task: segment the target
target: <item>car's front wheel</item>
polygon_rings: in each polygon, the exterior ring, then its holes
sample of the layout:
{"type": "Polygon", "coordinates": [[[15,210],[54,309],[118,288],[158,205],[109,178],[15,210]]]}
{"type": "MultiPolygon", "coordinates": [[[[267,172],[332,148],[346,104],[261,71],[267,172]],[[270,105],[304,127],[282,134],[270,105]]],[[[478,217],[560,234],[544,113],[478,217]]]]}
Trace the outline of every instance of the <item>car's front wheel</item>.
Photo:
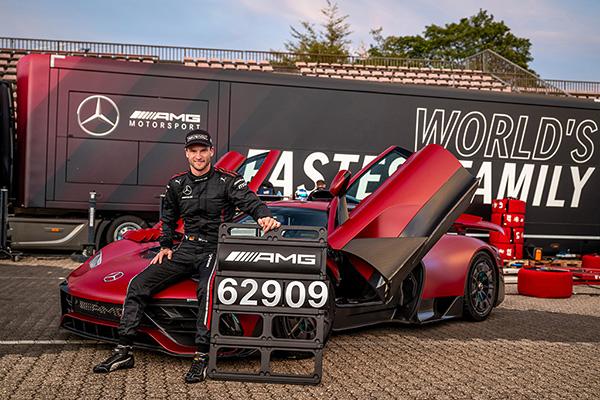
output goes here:
{"type": "Polygon", "coordinates": [[[465,318],[475,321],[482,321],[486,319],[493,309],[497,293],[498,279],[498,272],[493,260],[487,253],[478,253],[473,259],[467,277],[467,281],[465,286],[464,305],[463,313],[465,318]]]}

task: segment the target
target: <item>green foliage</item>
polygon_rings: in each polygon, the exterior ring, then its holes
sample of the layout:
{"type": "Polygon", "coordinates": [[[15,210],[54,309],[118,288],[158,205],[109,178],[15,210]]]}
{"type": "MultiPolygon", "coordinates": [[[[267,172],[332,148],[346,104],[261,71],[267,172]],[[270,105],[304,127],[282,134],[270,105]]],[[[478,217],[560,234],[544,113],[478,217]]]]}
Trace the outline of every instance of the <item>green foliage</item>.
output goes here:
{"type": "MultiPolygon", "coordinates": [[[[340,16],[337,4],[331,0],[327,0],[327,6],[320,11],[325,16],[325,21],[322,25],[323,29],[317,32],[314,25],[305,21],[301,22],[301,28],[297,29],[291,25],[291,34],[293,39],[285,43],[286,49],[290,52],[341,56],[340,58],[346,57],[349,53],[350,40],[348,38],[351,33],[350,26],[346,21],[349,15],[344,15],[340,16]]],[[[296,60],[313,61],[319,61],[317,57],[301,57],[296,60]],[[312,60],[312,58],[317,58],[316,60],[312,60]]]]}
{"type": "Polygon", "coordinates": [[[389,57],[412,58],[439,59],[449,61],[460,61],[478,52],[488,49],[492,50],[520,66],[528,69],[528,65],[533,59],[530,52],[531,44],[529,39],[516,37],[510,30],[503,21],[495,21],[493,16],[485,11],[480,9],[478,13],[468,18],[463,18],[457,23],[449,23],[443,27],[433,24],[426,27],[422,35],[410,36],[382,36],[382,27],[371,31],[375,44],[370,46],[369,55],[376,57],[389,57]]]}

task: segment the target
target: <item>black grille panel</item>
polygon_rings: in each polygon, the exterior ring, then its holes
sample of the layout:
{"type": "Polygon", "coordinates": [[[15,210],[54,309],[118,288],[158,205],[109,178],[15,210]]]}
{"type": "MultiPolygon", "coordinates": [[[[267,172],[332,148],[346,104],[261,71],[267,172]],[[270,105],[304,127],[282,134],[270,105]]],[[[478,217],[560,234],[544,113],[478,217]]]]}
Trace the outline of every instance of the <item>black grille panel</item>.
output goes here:
{"type": "MultiPolygon", "coordinates": [[[[66,329],[86,337],[111,342],[118,342],[119,335],[116,327],[105,326],[80,320],[74,317],[66,316],[64,318],[61,326],[66,329]]],[[[134,340],[134,346],[157,350],[166,351],[149,336],[145,334],[138,334],[134,340]]]]}
{"type": "MultiPolygon", "coordinates": [[[[197,304],[194,302],[160,301],[147,305],[141,325],[160,330],[178,344],[186,346],[195,346],[194,340],[196,328],[197,310],[197,304]]],[[[105,321],[119,323],[122,313],[122,305],[113,303],[101,302],[75,297],[68,293],[66,284],[61,284],[61,306],[63,315],[71,312],[105,321]]],[[[67,329],[88,337],[114,342],[118,341],[118,328],[82,321],[76,318],[66,316],[63,321],[62,326],[67,329]]],[[[136,345],[162,349],[151,337],[145,334],[138,334],[136,340],[136,345]]]]}
{"type": "Polygon", "coordinates": [[[79,298],[71,295],[66,291],[64,287],[61,287],[61,304],[63,313],[74,312],[84,315],[104,320],[115,322],[119,322],[122,314],[122,305],[120,304],[101,302],[79,298]]]}
{"type": "Polygon", "coordinates": [[[174,340],[181,345],[194,346],[194,340],[196,328],[197,312],[197,305],[185,303],[177,304],[155,304],[149,305],[146,309],[147,318],[145,318],[144,323],[159,328],[168,334],[174,340]]]}
{"type": "Polygon", "coordinates": [[[92,301],[73,297],[72,301],[73,311],[78,313],[95,317],[100,319],[113,321],[115,322],[119,322],[122,314],[122,305],[92,301]]]}
{"type": "Polygon", "coordinates": [[[118,335],[117,328],[101,325],[91,323],[70,317],[65,317],[62,326],[67,329],[84,335],[90,337],[114,342],[118,341],[118,335]]]}

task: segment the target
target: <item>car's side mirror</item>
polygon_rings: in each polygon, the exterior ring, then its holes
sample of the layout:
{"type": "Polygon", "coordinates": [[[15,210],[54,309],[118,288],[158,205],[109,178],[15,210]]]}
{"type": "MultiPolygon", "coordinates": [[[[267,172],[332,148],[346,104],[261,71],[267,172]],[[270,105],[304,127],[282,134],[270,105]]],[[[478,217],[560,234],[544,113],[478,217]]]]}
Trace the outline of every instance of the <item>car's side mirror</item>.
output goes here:
{"type": "Polygon", "coordinates": [[[340,170],[333,179],[329,189],[330,193],[335,197],[341,197],[345,195],[348,188],[348,184],[350,180],[351,176],[351,172],[347,170],[340,170]]]}
{"type": "Polygon", "coordinates": [[[333,196],[338,198],[337,212],[336,217],[336,221],[338,225],[343,224],[349,217],[348,209],[345,195],[347,191],[349,182],[351,177],[351,172],[347,170],[340,170],[336,175],[332,181],[330,188],[330,192],[333,196]]]}

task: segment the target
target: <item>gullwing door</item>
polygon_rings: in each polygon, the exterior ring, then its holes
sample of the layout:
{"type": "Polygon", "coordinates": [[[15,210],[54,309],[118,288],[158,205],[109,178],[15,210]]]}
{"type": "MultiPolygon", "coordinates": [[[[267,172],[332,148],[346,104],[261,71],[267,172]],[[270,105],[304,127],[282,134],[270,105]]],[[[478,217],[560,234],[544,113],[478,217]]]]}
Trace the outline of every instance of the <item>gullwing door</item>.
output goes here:
{"type": "MultiPolygon", "coordinates": [[[[349,182],[345,197],[348,204],[356,204],[346,220],[342,222],[330,233],[328,241],[331,248],[351,254],[372,265],[386,280],[399,282],[414,268],[452,224],[460,214],[467,209],[479,181],[467,171],[452,154],[439,145],[430,145],[413,154],[396,146],[390,147],[363,169],[349,182]]],[[[336,210],[337,204],[332,204],[331,210],[336,210]]]]}

